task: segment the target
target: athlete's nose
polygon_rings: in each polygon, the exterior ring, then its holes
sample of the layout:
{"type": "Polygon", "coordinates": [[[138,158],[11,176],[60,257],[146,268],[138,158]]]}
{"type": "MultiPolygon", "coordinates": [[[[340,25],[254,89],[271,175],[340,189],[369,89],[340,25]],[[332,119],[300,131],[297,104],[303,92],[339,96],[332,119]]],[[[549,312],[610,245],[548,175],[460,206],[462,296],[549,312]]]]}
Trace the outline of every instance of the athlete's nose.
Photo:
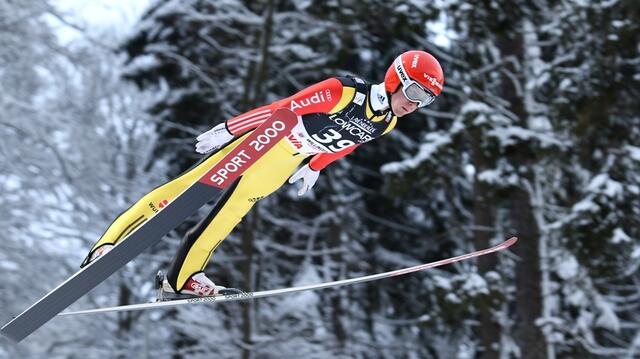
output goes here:
{"type": "Polygon", "coordinates": [[[407,104],[405,106],[406,109],[410,111],[408,112],[412,112],[416,110],[418,106],[417,103],[409,100],[407,100],[407,104]]]}

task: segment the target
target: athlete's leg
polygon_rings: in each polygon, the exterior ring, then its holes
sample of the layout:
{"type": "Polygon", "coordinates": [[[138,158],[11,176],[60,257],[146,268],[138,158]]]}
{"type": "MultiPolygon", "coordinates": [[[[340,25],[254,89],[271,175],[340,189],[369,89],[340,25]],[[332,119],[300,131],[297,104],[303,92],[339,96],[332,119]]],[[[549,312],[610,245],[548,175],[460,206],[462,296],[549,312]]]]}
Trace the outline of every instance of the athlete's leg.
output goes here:
{"type": "Polygon", "coordinates": [[[92,248],[81,267],[87,264],[92,254],[99,248],[107,244],[115,244],[132,232],[157,212],[167,203],[171,202],[177,195],[181,193],[189,186],[202,176],[217,162],[234,148],[246,135],[205,158],[193,167],[178,177],[156,188],[144,196],[129,208],[118,216],[92,248]]]}
{"type": "Polygon", "coordinates": [[[243,175],[225,194],[216,204],[208,216],[189,232],[185,236],[167,274],[168,281],[174,289],[179,290],[191,276],[204,270],[213,252],[224,238],[228,235],[250,209],[258,200],[267,196],[279,188],[293,172],[305,156],[296,153],[286,141],[282,140],[246,171],[243,175]]]}

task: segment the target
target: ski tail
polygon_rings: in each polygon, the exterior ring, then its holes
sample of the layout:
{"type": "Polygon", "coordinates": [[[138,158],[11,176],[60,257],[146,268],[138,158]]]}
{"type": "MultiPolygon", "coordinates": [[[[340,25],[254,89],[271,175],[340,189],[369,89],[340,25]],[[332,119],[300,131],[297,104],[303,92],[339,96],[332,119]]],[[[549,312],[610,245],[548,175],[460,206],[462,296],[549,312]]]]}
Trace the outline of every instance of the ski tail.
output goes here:
{"type": "Polygon", "coordinates": [[[275,111],[269,119],[264,122],[202,177],[187,188],[167,205],[117,244],[110,251],[81,269],[4,326],[0,330],[3,335],[17,342],[25,338],[92,289],[147,248],[158,242],[166,234],[208,202],[220,196],[224,189],[234,182],[249,167],[287,135],[297,123],[297,115],[288,109],[282,108],[275,111]]]}

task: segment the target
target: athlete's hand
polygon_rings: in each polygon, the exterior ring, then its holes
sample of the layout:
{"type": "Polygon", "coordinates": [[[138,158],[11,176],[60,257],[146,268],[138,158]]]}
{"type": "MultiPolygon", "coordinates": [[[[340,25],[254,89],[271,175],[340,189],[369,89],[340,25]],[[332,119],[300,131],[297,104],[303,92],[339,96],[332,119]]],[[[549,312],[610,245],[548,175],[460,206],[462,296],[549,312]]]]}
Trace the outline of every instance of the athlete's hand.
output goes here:
{"type": "Polygon", "coordinates": [[[298,190],[298,195],[301,196],[307,191],[313,187],[317,180],[320,172],[314,170],[310,168],[308,164],[299,169],[297,172],[290,177],[289,182],[291,184],[303,178],[303,184],[299,191],[298,190]]]}
{"type": "Polygon", "coordinates": [[[205,154],[218,149],[232,140],[234,137],[226,128],[224,121],[223,123],[217,125],[210,130],[202,134],[197,137],[196,152],[203,154],[205,154]]]}

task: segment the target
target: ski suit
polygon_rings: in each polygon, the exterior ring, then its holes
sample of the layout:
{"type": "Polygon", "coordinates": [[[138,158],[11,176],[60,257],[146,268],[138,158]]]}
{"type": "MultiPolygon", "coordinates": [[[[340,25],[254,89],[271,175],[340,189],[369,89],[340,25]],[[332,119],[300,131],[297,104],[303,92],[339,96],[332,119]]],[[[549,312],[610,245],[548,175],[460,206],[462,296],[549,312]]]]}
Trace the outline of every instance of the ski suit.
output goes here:
{"type": "Polygon", "coordinates": [[[100,239],[92,248],[87,258],[100,246],[116,243],[133,231],[194,182],[235,147],[278,108],[289,108],[298,116],[298,123],[287,137],[279,142],[248,169],[234,184],[227,188],[210,212],[201,222],[186,234],[167,273],[167,279],[175,290],[179,291],[191,276],[204,270],[213,252],[257,201],[269,195],[283,185],[305,158],[311,157],[309,164],[311,169],[319,171],[332,162],[348,154],[361,144],[368,142],[389,132],[395,127],[398,118],[390,111],[389,97],[384,88],[384,84],[369,84],[356,77],[334,77],[310,86],[292,96],[242,114],[226,121],[227,130],[236,137],[224,147],[202,159],[199,163],[178,177],[158,187],[146,195],[119,216],[109,227],[100,239]]]}

